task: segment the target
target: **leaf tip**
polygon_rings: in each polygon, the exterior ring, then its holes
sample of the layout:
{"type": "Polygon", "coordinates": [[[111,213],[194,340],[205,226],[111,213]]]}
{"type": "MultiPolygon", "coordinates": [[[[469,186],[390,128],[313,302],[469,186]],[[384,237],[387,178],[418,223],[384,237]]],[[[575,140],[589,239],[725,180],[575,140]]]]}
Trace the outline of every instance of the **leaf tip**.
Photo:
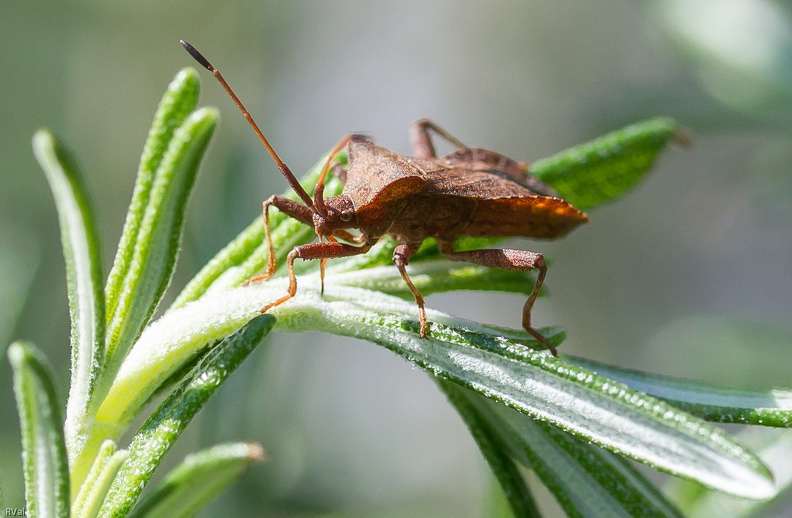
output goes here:
{"type": "Polygon", "coordinates": [[[24,360],[26,353],[24,344],[21,342],[15,341],[8,346],[7,351],[7,356],[11,365],[16,366],[20,365],[24,360]]]}
{"type": "Polygon", "coordinates": [[[186,86],[197,90],[200,86],[200,77],[196,69],[190,66],[188,66],[179,70],[172,82],[173,85],[186,86]]]}
{"type": "Polygon", "coordinates": [[[216,124],[220,117],[220,113],[218,109],[211,107],[207,106],[196,109],[189,117],[200,120],[212,125],[216,124]]]}
{"type": "Polygon", "coordinates": [[[43,156],[46,156],[56,146],[56,139],[52,132],[46,128],[41,128],[35,132],[32,138],[32,146],[36,157],[41,161],[43,156]]]}
{"type": "Polygon", "coordinates": [[[265,460],[266,456],[266,452],[264,448],[260,443],[254,442],[246,443],[246,450],[247,458],[252,461],[257,462],[261,462],[265,460]]]}

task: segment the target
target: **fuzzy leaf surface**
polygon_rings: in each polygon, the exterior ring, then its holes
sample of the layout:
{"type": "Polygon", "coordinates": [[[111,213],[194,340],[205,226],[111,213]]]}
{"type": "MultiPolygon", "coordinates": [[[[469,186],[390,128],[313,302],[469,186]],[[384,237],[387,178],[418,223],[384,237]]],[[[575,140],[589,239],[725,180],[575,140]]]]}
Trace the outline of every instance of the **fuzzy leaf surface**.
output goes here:
{"type": "Polygon", "coordinates": [[[23,463],[27,512],[29,516],[65,518],[69,516],[70,503],[68,463],[62,426],[63,420],[57,395],[52,367],[40,351],[31,344],[24,342],[14,342],[9,347],[7,353],[13,371],[14,389],[22,429],[23,463]]]}
{"type": "Polygon", "coordinates": [[[98,236],[92,208],[82,176],[67,150],[47,130],[39,130],[33,138],[33,147],[36,157],[44,171],[52,192],[58,212],[67,277],[67,286],[71,323],[71,381],[66,413],[65,433],[69,452],[80,451],[84,440],[88,408],[104,358],[105,320],[105,305],[103,287],[103,273],[98,236]]]}

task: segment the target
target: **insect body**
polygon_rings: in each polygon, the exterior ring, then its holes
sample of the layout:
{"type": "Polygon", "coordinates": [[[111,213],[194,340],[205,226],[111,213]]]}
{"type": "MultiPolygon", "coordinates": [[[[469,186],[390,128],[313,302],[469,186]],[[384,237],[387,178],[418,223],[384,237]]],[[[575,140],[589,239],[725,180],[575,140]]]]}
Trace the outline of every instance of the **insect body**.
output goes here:
{"type": "Polygon", "coordinates": [[[564,235],[589,218],[555,194],[552,189],[525,172],[524,166],[500,154],[483,149],[469,148],[431,121],[421,120],[413,126],[411,134],[414,157],[406,157],[375,144],[364,136],[350,135],[340,141],[324,165],[312,198],[302,188],[286,165],[280,159],[242,104],[219,73],[195,48],[182,40],[183,45],[197,61],[214,74],[235,101],[302,202],[275,195],[263,202],[268,259],[266,272],[248,282],[262,281],[274,274],[277,267],[269,227],[269,207],[274,206],[286,214],[315,228],[319,241],[294,247],[287,257],[289,285],[287,294],[265,306],[262,313],[288,300],[296,294],[297,286],[293,264],[296,259],[319,259],[323,268],[326,259],[365,254],[382,236],[391,235],[398,243],[393,252],[393,261],[418,304],[421,338],[427,335],[427,319],[422,296],[405,271],[411,256],[426,238],[435,238],[442,253],[449,259],[509,270],[539,270],[535,285],[523,309],[522,326],[556,355],[555,348],[531,326],[531,310],[548,271],[542,254],[522,250],[504,249],[454,250],[454,241],[461,236],[556,238],[564,235]],[[334,171],[345,183],[341,195],[323,198],[324,182],[334,155],[346,146],[349,151],[348,168],[334,171]],[[456,152],[437,158],[431,136],[431,130],[458,148],[456,152]]]}

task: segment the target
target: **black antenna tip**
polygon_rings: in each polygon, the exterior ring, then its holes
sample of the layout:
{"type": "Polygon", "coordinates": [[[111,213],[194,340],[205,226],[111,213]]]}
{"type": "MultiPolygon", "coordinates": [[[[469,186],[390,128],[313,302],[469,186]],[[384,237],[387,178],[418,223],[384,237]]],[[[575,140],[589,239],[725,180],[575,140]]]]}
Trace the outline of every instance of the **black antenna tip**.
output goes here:
{"type": "Polygon", "coordinates": [[[211,64],[196,48],[189,43],[184,40],[180,39],[180,43],[191,56],[201,65],[209,71],[214,73],[215,69],[211,64]]]}

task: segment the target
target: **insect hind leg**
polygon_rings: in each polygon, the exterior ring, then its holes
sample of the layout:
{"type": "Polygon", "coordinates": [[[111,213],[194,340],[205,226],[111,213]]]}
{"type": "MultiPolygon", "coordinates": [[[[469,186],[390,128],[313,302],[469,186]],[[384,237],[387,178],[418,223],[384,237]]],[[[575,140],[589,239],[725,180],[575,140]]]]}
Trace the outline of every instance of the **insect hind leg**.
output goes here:
{"type": "Polygon", "coordinates": [[[547,267],[542,254],[523,250],[505,249],[484,249],[458,252],[453,250],[453,244],[449,242],[444,242],[439,244],[441,252],[448,258],[455,261],[462,261],[499,269],[523,271],[538,269],[539,271],[534,287],[523,309],[522,326],[529,333],[557,357],[557,349],[531,325],[531,311],[547,273],[547,267]]]}
{"type": "Polygon", "coordinates": [[[467,149],[467,147],[459,140],[450,134],[445,130],[433,122],[427,119],[422,119],[412,124],[410,132],[410,138],[413,148],[413,153],[415,157],[425,159],[437,158],[436,151],[431,137],[430,130],[446,140],[459,149],[467,149]]]}
{"type": "Polygon", "coordinates": [[[407,244],[402,243],[397,245],[394,249],[392,259],[407,286],[410,290],[414,297],[419,310],[420,338],[426,338],[427,332],[427,318],[425,309],[424,300],[420,292],[414,285],[406,271],[406,267],[412,254],[415,250],[407,244]]]}

